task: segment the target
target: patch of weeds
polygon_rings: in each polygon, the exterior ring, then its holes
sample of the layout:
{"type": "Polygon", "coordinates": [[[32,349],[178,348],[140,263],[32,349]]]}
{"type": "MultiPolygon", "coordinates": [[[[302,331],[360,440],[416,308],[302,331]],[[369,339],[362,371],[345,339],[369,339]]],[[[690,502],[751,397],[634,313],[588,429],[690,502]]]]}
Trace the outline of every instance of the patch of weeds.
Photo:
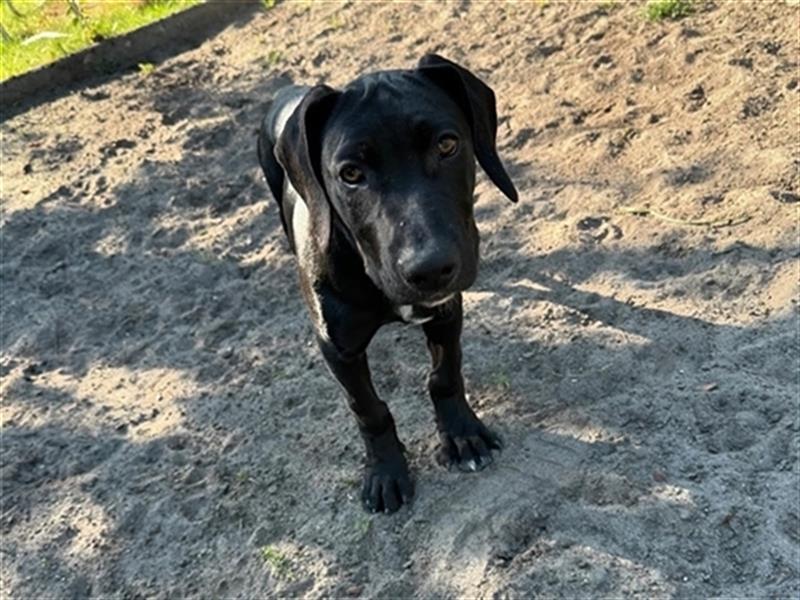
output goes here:
{"type": "Polygon", "coordinates": [[[293,376],[292,372],[285,366],[278,366],[272,370],[271,374],[271,379],[274,381],[278,381],[287,379],[291,379],[293,376]]]}
{"type": "Polygon", "coordinates": [[[329,20],[330,26],[333,30],[336,30],[342,28],[346,25],[346,20],[339,13],[335,13],[329,20]]]}
{"type": "Polygon", "coordinates": [[[648,20],[653,21],[661,21],[665,19],[676,20],[690,15],[694,10],[693,4],[691,0],[649,0],[645,8],[645,15],[648,20]]]}
{"type": "Polygon", "coordinates": [[[288,557],[276,547],[267,545],[260,548],[261,557],[274,577],[285,580],[290,580],[294,578],[294,574],[292,568],[292,563],[288,557]]]}
{"type": "Polygon", "coordinates": [[[361,483],[361,479],[354,475],[347,475],[349,476],[344,476],[340,479],[341,483],[349,487],[357,487],[361,483]]]}
{"type": "Polygon", "coordinates": [[[282,52],[278,50],[272,50],[267,53],[266,60],[268,65],[273,66],[280,62],[282,58],[282,52]]]}
{"type": "MultiPolygon", "coordinates": [[[[209,248],[201,248],[196,251],[195,255],[204,262],[209,264],[214,262],[218,260],[218,256],[217,252],[213,249],[209,248]]],[[[200,205],[201,199],[198,195],[197,197],[193,197],[187,201],[187,205],[190,205],[190,202],[195,202],[197,207],[200,205]]]]}
{"type": "Polygon", "coordinates": [[[244,485],[252,482],[252,478],[250,474],[247,470],[243,469],[236,473],[234,478],[237,485],[244,485]]]}
{"type": "Polygon", "coordinates": [[[490,384],[495,387],[502,388],[500,389],[506,390],[510,389],[511,385],[509,375],[504,371],[496,371],[491,375],[490,380],[490,384]]]}
{"type": "Polygon", "coordinates": [[[256,65],[267,70],[273,68],[282,61],[283,55],[281,51],[277,50],[271,50],[264,55],[258,57],[252,62],[256,65]]]}
{"type": "Polygon", "coordinates": [[[155,70],[155,66],[153,63],[145,62],[143,63],[138,63],[138,69],[141,76],[146,77],[150,75],[155,70]]]}
{"type": "Polygon", "coordinates": [[[369,516],[365,515],[361,515],[356,521],[354,528],[356,533],[357,539],[363,539],[369,532],[371,528],[372,524],[372,520],[369,516]]]}
{"type": "Polygon", "coordinates": [[[265,10],[266,9],[267,10],[273,8],[276,4],[277,0],[262,0],[262,4],[265,10]]]}

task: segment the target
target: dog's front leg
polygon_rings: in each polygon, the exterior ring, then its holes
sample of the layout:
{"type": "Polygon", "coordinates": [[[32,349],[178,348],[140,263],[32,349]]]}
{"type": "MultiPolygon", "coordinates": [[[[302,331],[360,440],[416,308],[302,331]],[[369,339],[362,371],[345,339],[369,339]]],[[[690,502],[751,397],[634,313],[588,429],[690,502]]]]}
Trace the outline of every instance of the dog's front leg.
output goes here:
{"type": "Polygon", "coordinates": [[[362,500],[366,509],[375,512],[394,512],[402,505],[410,502],[414,492],[403,447],[397,436],[393,419],[386,404],[378,398],[372,383],[365,352],[346,357],[329,341],[319,341],[322,353],[331,371],[346,392],[349,406],[356,418],[359,429],[365,444],[367,461],[362,490],[362,500]]]}
{"type": "Polygon", "coordinates": [[[492,449],[500,450],[502,446],[500,438],[486,427],[478,418],[467,402],[464,391],[463,378],[461,372],[461,346],[460,339],[463,319],[461,294],[444,306],[436,318],[423,325],[432,361],[432,368],[428,381],[428,387],[435,409],[438,431],[441,443],[437,453],[439,463],[449,468],[455,466],[463,471],[477,471],[492,463],[492,449]]]}

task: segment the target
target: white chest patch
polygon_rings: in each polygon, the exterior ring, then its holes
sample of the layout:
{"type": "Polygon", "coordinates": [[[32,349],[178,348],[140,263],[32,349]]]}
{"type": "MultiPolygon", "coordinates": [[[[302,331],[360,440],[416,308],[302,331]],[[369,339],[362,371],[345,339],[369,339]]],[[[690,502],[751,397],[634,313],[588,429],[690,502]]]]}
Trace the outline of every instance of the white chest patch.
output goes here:
{"type": "Polygon", "coordinates": [[[454,293],[439,300],[430,302],[423,302],[413,305],[399,305],[395,307],[394,311],[405,323],[418,324],[425,323],[433,319],[437,313],[437,308],[449,302],[454,298],[454,293]]]}
{"type": "Polygon", "coordinates": [[[431,315],[419,315],[415,314],[417,308],[413,305],[400,305],[396,308],[396,312],[405,322],[413,324],[421,324],[429,321],[434,317],[431,315]]]}

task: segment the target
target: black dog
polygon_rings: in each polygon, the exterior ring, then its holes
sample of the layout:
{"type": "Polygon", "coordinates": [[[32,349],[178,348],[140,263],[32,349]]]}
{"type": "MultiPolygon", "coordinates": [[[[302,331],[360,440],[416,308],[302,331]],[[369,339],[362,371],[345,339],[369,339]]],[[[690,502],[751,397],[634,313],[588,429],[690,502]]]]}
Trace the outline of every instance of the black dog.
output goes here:
{"type": "Polygon", "coordinates": [[[326,363],[345,391],[366,446],[367,464],[361,495],[367,510],[393,512],[414,495],[405,455],[387,405],[377,397],[369,372],[366,349],[377,329],[390,322],[422,323],[433,365],[427,384],[434,404],[441,445],[437,457],[441,463],[468,471],[480,470],[492,461],[492,450],[502,447],[499,438],[483,425],[466,402],[461,371],[462,292],[475,281],[478,261],[478,234],[473,215],[476,158],[496,186],[514,202],[518,194],[497,156],[495,145],[497,122],[494,92],[467,70],[437,55],[426,55],[414,70],[385,71],[364,75],[340,92],[322,84],[314,87],[289,86],[278,93],[261,127],[257,152],[271,192],[279,204],[283,227],[298,261],[300,283],[326,363]]]}

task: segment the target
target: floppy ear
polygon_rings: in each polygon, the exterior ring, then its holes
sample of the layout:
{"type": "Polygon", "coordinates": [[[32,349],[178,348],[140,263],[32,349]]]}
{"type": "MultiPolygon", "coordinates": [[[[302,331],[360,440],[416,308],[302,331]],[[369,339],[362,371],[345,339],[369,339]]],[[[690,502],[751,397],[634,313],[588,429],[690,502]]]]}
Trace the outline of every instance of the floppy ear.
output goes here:
{"type": "Polygon", "coordinates": [[[474,149],[478,162],[497,187],[513,202],[517,202],[518,194],[497,154],[496,145],[497,120],[495,94],[488,86],[466,69],[436,54],[427,54],[419,62],[417,68],[418,72],[440,88],[461,107],[471,124],[474,149]]]}
{"type": "Polygon", "coordinates": [[[329,241],[331,226],[331,208],[324,186],[320,167],[323,128],[340,93],[326,85],[319,85],[310,89],[288,119],[276,143],[274,153],[277,160],[285,171],[292,186],[307,204],[311,221],[312,237],[320,253],[326,252],[329,241]]]}

